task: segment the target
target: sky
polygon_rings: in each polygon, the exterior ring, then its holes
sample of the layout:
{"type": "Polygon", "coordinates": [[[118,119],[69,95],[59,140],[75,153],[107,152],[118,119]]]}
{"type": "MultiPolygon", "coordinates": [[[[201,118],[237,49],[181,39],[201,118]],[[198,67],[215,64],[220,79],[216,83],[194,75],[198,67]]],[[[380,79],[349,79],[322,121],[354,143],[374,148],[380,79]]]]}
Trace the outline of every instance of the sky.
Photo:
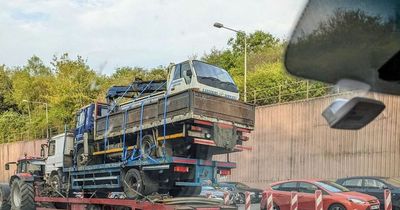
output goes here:
{"type": "Polygon", "coordinates": [[[59,56],[67,52],[73,58],[79,55],[86,59],[91,68],[101,73],[112,74],[117,67],[130,66],[153,68],[161,65],[166,66],[170,63],[177,63],[194,56],[200,57],[214,48],[219,49],[227,48],[227,42],[229,38],[235,36],[234,32],[213,27],[213,22],[220,22],[229,27],[249,33],[259,30],[268,32],[282,39],[288,39],[296,21],[305,5],[306,0],[197,0],[114,0],[17,0],[13,1],[2,1],[0,5],[0,63],[9,66],[23,66],[31,56],[36,55],[49,65],[54,55],[59,56]]]}

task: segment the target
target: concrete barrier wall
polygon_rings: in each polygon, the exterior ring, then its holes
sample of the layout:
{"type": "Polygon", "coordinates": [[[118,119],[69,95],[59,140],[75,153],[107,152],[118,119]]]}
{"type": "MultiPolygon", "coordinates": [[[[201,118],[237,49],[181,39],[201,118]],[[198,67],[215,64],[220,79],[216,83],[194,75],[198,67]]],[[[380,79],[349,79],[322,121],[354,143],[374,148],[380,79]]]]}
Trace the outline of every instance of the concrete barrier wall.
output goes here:
{"type": "MultiPolygon", "coordinates": [[[[230,180],[244,182],[252,186],[262,188],[266,187],[270,182],[294,178],[318,178],[335,179],[341,177],[360,175],[369,175],[399,177],[400,173],[400,97],[374,94],[369,96],[383,101],[386,106],[385,111],[366,127],[357,131],[346,131],[330,129],[321,114],[333,99],[340,97],[349,97],[349,95],[335,96],[271,106],[257,107],[256,112],[256,125],[250,141],[245,144],[254,148],[251,152],[243,152],[230,155],[231,161],[237,162],[237,169],[233,170],[230,180]]],[[[225,160],[225,155],[216,159],[225,160]]]]}
{"type": "Polygon", "coordinates": [[[15,166],[11,166],[9,171],[6,171],[4,167],[5,163],[15,161],[21,158],[26,154],[29,156],[40,156],[40,145],[46,142],[45,140],[38,140],[36,141],[26,141],[18,142],[14,143],[0,144],[0,183],[4,182],[8,182],[9,177],[13,174],[16,168],[15,166]]]}

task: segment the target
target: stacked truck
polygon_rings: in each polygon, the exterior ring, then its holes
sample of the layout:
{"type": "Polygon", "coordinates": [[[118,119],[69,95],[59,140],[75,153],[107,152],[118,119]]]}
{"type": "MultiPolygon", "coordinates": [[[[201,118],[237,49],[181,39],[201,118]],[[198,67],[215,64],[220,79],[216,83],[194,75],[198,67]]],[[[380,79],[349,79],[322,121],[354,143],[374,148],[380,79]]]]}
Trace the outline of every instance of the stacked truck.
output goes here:
{"type": "MultiPolygon", "coordinates": [[[[76,117],[76,126],[73,133],[66,132],[50,139],[48,143],[48,154],[45,163],[43,179],[46,187],[39,187],[42,196],[55,197],[67,197],[79,194],[84,197],[108,198],[113,197],[135,199],[156,195],[167,195],[175,197],[199,195],[202,186],[218,183],[218,177],[230,175],[236,164],[232,162],[213,161],[212,157],[216,155],[249,150],[243,143],[249,140],[249,134],[254,128],[255,109],[253,105],[239,101],[239,92],[231,77],[224,69],[196,60],[189,60],[169,67],[167,81],[136,81],[128,86],[115,86],[110,88],[106,97],[108,103],[92,103],[78,111],[76,117]]],[[[11,194],[18,193],[11,187],[11,194]]]]}

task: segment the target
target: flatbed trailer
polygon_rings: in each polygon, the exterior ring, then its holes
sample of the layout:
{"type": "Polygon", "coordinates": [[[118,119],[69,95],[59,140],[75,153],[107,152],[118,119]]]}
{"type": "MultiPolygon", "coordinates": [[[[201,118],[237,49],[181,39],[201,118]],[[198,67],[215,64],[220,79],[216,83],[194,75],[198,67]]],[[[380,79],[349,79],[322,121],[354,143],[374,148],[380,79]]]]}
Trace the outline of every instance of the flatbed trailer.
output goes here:
{"type": "Polygon", "coordinates": [[[93,210],[108,209],[120,209],[143,210],[235,210],[239,209],[235,206],[221,204],[219,200],[199,197],[192,197],[176,199],[170,199],[165,201],[165,203],[161,202],[142,201],[125,199],[91,198],[73,198],[51,197],[35,197],[35,202],[40,205],[35,210],[44,210],[58,209],[60,208],[45,207],[49,203],[63,205],[65,210],[84,210],[89,209],[93,210]],[[187,198],[187,201],[183,200],[187,198]]]}

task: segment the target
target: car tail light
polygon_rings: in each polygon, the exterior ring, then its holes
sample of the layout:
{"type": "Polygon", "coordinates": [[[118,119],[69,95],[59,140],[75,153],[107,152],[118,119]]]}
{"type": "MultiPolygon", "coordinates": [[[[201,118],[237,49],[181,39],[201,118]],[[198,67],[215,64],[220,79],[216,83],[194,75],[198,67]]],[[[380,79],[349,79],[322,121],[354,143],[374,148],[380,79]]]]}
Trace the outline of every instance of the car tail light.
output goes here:
{"type": "Polygon", "coordinates": [[[191,126],[191,130],[194,131],[200,131],[198,132],[202,131],[202,128],[198,126],[191,126]]]}
{"type": "Polygon", "coordinates": [[[185,166],[175,166],[174,168],[174,172],[185,173],[189,172],[189,167],[185,166]]]}
{"type": "Polygon", "coordinates": [[[220,171],[219,169],[219,173],[222,177],[223,176],[231,175],[231,170],[229,169],[221,169],[220,171]]]}

